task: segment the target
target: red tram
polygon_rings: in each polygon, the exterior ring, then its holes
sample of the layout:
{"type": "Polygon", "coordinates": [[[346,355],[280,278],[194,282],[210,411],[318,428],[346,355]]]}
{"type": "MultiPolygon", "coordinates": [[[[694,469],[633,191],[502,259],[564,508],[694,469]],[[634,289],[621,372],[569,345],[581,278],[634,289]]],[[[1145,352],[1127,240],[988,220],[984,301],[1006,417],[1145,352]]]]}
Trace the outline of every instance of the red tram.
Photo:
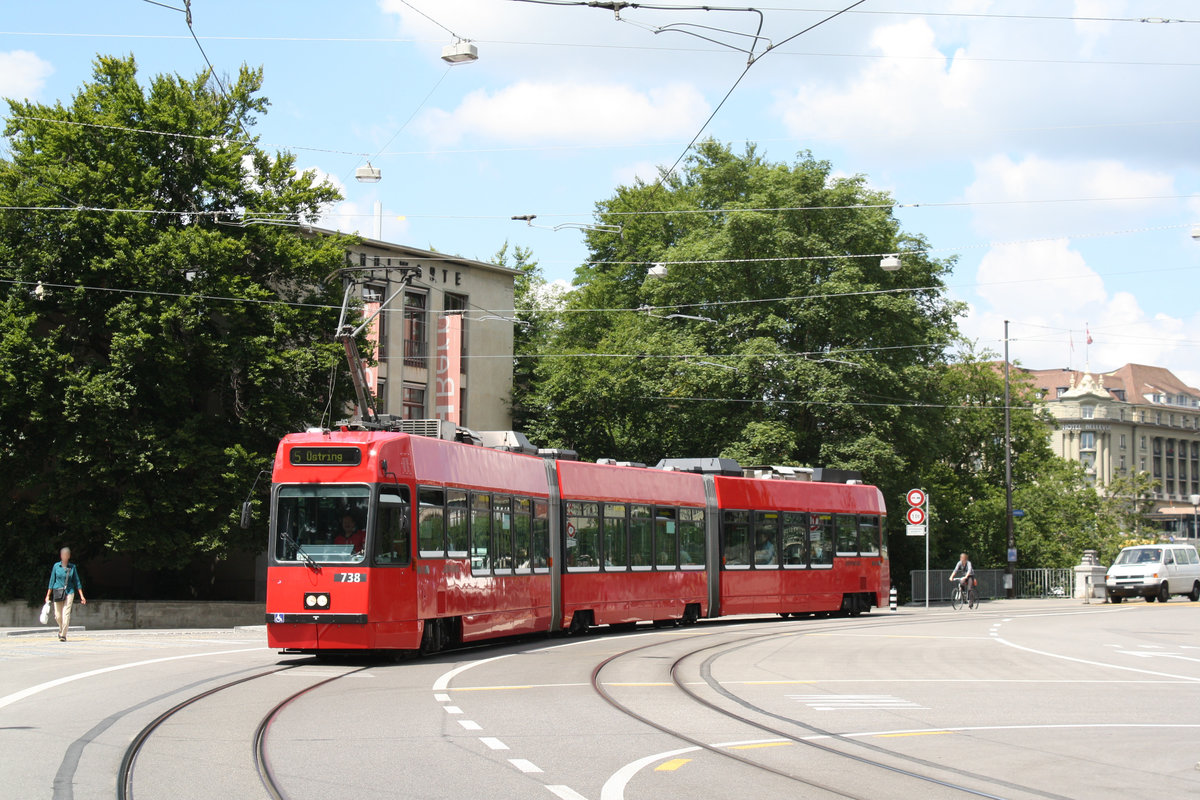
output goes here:
{"type": "Polygon", "coordinates": [[[716,458],[653,468],[596,464],[523,454],[408,433],[345,429],[285,436],[278,447],[273,476],[267,598],[268,643],[273,647],[300,652],[439,649],[454,643],[540,631],[582,631],[593,625],[627,625],[642,621],[691,623],[702,617],[741,614],[867,611],[885,602],[890,588],[882,494],[871,485],[742,477],[737,463],[716,458]]]}

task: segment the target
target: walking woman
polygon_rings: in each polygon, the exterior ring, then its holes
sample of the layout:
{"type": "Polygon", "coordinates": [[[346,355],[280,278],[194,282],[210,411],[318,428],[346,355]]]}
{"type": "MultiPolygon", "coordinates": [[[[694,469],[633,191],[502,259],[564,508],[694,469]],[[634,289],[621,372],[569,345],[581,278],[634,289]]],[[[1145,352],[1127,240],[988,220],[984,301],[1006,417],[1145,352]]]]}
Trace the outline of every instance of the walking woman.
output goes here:
{"type": "Polygon", "coordinates": [[[53,599],[55,618],[59,628],[59,640],[65,642],[69,626],[72,606],[75,594],[78,593],[80,604],[87,605],[76,566],[70,562],[71,551],[67,546],[60,549],[60,561],[53,565],[45,600],[49,602],[53,599]]]}

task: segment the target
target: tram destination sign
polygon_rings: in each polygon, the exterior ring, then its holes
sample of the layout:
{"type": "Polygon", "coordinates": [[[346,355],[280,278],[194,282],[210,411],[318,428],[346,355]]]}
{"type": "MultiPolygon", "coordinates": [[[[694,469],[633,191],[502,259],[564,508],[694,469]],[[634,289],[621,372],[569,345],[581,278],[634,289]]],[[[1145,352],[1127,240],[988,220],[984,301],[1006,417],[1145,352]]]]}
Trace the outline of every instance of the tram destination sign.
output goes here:
{"type": "Polygon", "coordinates": [[[291,449],[289,459],[292,466],[356,466],[361,463],[362,451],[355,447],[331,447],[327,446],[309,447],[296,446],[291,449]]]}

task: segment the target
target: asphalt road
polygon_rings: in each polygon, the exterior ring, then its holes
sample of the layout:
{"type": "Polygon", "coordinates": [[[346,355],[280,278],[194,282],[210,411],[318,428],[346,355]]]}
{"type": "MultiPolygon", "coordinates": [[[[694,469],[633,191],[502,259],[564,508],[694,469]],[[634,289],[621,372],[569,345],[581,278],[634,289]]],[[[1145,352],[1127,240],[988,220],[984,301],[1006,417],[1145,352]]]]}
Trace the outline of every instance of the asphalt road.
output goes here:
{"type": "Polygon", "coordinates": [[[50,634],[0,637],[0,798],[190,798],[314,800],[320,798],[552,798],[596,800],[694,798],[1172,798],[1200,796],[1200,605],[1177,599],[1165,604],[1081,605],[1072,600],[992,602],[974,611],[905,609],[849,619],[740,619],[629,633],[512,641],[421,659],[325,663],[266,650],[262,630],[79,633],[63,644],[50,634]]]}

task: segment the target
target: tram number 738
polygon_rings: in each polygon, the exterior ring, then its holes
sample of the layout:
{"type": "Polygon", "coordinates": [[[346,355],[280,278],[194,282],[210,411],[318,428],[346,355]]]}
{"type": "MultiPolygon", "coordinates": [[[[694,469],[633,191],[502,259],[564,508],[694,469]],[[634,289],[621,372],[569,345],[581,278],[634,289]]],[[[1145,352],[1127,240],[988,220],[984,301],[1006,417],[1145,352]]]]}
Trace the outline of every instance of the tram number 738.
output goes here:
{"type": "Polygon", "coordinates": [[[365,583],[367,580],[367,574],[360,572],[342,572],[334,574],[334,582],[351,583],[365,583]]]}

